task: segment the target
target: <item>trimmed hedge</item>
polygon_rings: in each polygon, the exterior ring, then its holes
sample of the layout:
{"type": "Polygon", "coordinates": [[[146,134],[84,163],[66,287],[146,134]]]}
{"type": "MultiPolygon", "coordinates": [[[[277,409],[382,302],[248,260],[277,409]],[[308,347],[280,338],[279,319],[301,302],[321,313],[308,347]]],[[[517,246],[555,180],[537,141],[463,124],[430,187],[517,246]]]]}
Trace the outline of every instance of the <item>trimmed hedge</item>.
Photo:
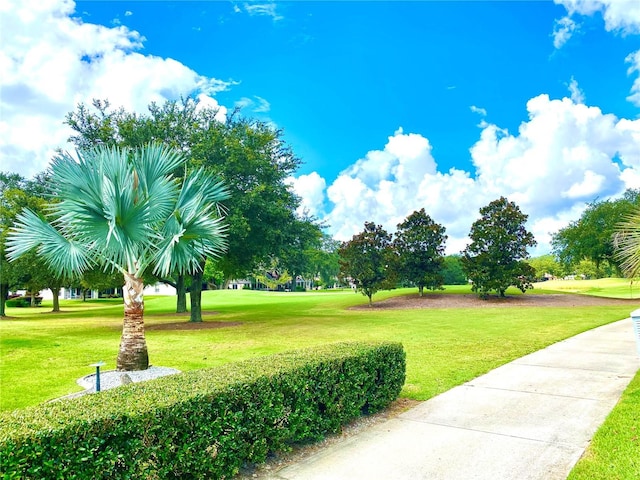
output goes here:
{"type": "Polygon", "coordinates": [[[328,433],[338,432],[344,424],[359,416],[383,409],[398,396],[405,379],[405,354],[400,343],[341,343],[310,349],[293,351],[213,368],[188,372],[143,383],[133,384],[71,400],[49,403],[0,415],[0,477],[7,479],[133,479],[228,478],[236,474],[243,465],[263,462],[270,452],[286,450],[295,442],[319,439],[328,433]]]}
{"type": "MultiPolygon", "coordinates": [[[[6,300],[5,305],[8,307],[31,307],[31,297],[20,296],[22,297],[17,297],[6,300]]],[[[35,297],[35,305],[37,306],[41,305],[42,301],[42,297],[35,297]]]]}

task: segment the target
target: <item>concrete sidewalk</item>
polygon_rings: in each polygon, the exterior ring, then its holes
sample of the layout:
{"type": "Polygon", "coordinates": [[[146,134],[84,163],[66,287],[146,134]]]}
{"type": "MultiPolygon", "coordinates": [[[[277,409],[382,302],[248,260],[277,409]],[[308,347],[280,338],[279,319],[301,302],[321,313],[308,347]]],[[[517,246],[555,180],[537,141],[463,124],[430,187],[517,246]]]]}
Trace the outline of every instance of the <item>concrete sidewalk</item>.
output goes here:
{"type": "Polygon", "coordinates": [[[274,473],[271,478],[290,480],[352,480],[485,479],[489,480],[564,479],[582,454],[596,430],[613,408],[640,365],[630,318],[581,334],[519,359],[429,400],[394,418],[274,473]]]}

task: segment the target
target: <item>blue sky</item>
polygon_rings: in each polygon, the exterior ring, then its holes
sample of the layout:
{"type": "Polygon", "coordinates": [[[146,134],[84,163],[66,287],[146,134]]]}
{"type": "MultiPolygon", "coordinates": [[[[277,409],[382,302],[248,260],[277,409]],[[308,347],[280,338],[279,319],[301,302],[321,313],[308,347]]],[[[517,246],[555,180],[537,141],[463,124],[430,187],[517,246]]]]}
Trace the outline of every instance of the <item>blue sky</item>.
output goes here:
{"type": "Polygon", "coordinates": [[[411,212],[422,207],[449,230],[449,252],[460,251],[479,208],[502,194],[516,201],[530,217],[529,225],[539,241],[538,254],[548,250],[549,234],[578,217],[587,202],[619,195],[627,188],[640,188],[640,52],[640,2],[617,0],[538,2],[255,2],[55,1],[47,2],[10,0],[0,20],[3,33],[0,60],[5,67],[1,99],[0,169],[31,175],[45,168],[53,148],[66,146],[62,118],[79,101],[105,97],[127,108],[142,111],[148,103],[190,94],[200,95],[205,103],[227,109],[242,105],[244,114],[266,120],[284,130],[285,138],[305,163],[291,183],[303,199],[305,209],[328,222],[330,233],[343,240],[360,231],[365,220],[372,220],[391,230],[411,212]],[[34,127],[43,134],[34,138],[34,127]]]}

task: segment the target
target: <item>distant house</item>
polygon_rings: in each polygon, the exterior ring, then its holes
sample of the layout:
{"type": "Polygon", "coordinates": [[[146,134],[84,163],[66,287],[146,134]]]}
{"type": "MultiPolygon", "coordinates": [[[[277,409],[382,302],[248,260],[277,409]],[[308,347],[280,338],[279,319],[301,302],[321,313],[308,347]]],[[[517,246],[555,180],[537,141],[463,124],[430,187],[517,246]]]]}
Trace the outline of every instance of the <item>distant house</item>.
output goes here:
{"type": "MultiPolygon", "coordinates": [[[[83,289],[78,287],[69,288],[61,287],[59,298],[67,300],[70,299],[81,299],[85,298],[88,299],[99,298],[99,290],[87,290],[83,298],[83,289]]],[[[45,300],[53,300],[53,295],[50,289],[46,289],[39,292],[39,296],[40,296],[45,300]]]]}
{"type": "Polygon", "coordinates": [[[227,289],[231,289],[235,290],[242,289],[251,289],[252,284],[251,281],[247,280],[233,280],[228,283],[227,289]]]}
{"type": "MultiPolygon", "coordinates": [[[[71,287],[69,288],[61,288],[59,298],[64,300],[83,299],[94,299],[108,297],[122,297],[122,288],[111,289],[103,291],[93,290],[85,290],[80,287],[71,287]]],[[[163,295],[172,296],[176,295],[176,291],[174,287],[164,283],[159,283],[152,285],[147,285],[143,291],[143,295],[163,295]]],[[[50,289],[45,289],[37,294],[45,300],[53,300],[53,295],[50,289]]],[[[25,290],[20,290],[15,293],[25,295],[25,290]]]]}
{"type": "Polygon", "coordinates": [[[172,286],[168,284],[159,282],[153,285],[146,285],[143,291],[143,295],[157,295],[176,296],[176,289],[172,286]]]}

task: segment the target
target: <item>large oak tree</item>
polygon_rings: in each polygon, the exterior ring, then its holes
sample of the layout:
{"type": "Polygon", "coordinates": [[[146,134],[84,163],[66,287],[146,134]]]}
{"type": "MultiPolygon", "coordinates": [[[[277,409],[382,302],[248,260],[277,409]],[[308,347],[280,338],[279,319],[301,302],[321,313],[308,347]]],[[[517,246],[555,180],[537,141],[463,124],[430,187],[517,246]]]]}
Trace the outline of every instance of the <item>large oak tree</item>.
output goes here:
{"type": "MultiPolygon", "coordinates": [[[[75,111],[68,114],[66,121],[76,133],[70,139],[79,147],[103,144],[136,147],[151,141],[160,141],[179,149],[187,158],[186,164],[174,175],[183,176],[185,172],[201,167],[222,178],[231,195],[226,201],[229,246],[227,253],[215,263],[227,280],[242,278],[252,273],[261,264],[275,258],[294,257],[296,249],[300,248],[300,239],[307,236],[308,226],[295,214],[299,201],[287,180],[302,163],[283,139],[283,132],[264,122],[242,117],[237,111],[223,116],[220,111],[200,104],[191,98],[180,101],[168,101],[161,105],[150,103],[148,113],[142,114],[113,109],[105,101],[94,101],[92,106],[79,105],[75,111]]],[[[184,302],[185,287],[190,283],[191,299],[191,321],[201,321],[200,306],[200,294],[203,278],[200,270],[190,280],[177,275],[167,279],[178,289],[178,309],[184,302]]]]}

